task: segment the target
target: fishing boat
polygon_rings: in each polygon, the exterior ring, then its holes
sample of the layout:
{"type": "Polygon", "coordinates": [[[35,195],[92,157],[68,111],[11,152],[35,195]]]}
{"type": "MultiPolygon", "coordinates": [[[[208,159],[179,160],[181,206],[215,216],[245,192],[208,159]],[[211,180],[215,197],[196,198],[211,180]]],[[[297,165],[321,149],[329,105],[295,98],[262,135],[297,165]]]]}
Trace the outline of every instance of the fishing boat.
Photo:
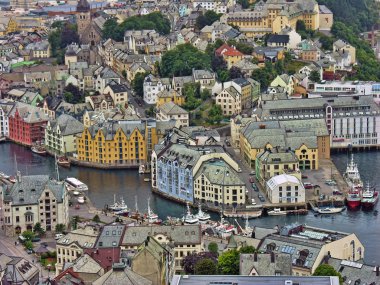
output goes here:
{"type": "Polygon", "coordinates": [[[40,145],[35,145],[31,147],[31,151],[34,153],[38,154],[39,155],[46,155],[47,153],[47,152],[44,146],[40,145]]]}
{"type": "Polygon", "coordinates": [[[357,165],[354,161],[354,157],[352,153],[350,162],[347,165],[346,170],[343,176],[344,176],[345,181],[346,181],[350,188],[354,188],[354,189],[363,187],[363,184],[360,175],[357,165]]]}
{"type": "Polygon", "coordinates": [[[129,209],[121,209],[123,210],[115,211],[114,210],[114,214],[121,216],[128,216],[129,214],[129,209]]]}
{"type": "Polygon", "coordinates": [[[115,194],[114,196],[114,202],[113,204],[108,206],[108,209],[113,211],[116,212],[124,210],[128,210],[128,208],[124,201],[124,200],[121,196],[120,201],[121,202],[117,202],[116,199],[115,194]]]}
{"type": "Polygon", "coordinates": [[[138,204],[137,197],[135,194],[135,210],[134,212],[130,212],[129,215],[130,218],[138,220],[141,218],[141,214],[138,209],[138,204]]]}
{"type": "Polygon", "coordinates": [[[162,222],[163,221],[159,219],[158,215],[153,212],[150,207],[150,198],[148,198],[148,212],[146,216],[146,218],[148,221],[148,223],[153,224],[161,224],[162,222]]]}
{"type": "Polygon", "coordinates": [[[69,160],[67,160],[69,159],[63,156],[59,157],[57,160],[57,164],[62,167],[69,168],[70,168],[71,165],[69,160]]]}
{"type": "Polygon", "coordinates": [[[273,210],[269,211],[268,210],[268,215],[270,216],[274,216],[287,215],[287,212],[282,210],[280,209],[282,208],[274,208],[273,210]]]}
{"type": "Polygon", "coordinates": [[[219,223],[215,228],[216,233],[222,238],[227,238],[231,236],[233,234],[237,234],[238,231],[234,225],[232,225],[224,220],[223,216],[223,212],[221,212],[221,219],[219,223]]]}
{"type": "Polygon", "coordinates": [[[189,204],[187,201],[187,211],[186,215],[182,218],[182,221],[186,224],[198,224],[199,220],[196,216],[191,213],[189,204]]]}
{"type": "Polygon", "coordinates": [[[210,220],[210,215],[202,211],[201,204],[199,204],[198,212],[195,216],[200,222],[204,222],[210,220]]]}
{"type": "Polygon", "coordinates": [[[361,206],[362,192],[361,188],[354,188],[352,187],[347,194],[347,199],[346,197],[347,203],[347,205],[349,209],[353,210],[357,209],[361,206]]]}
{"type": "Polygon", "coordinates": [[[373,188],[370,187],[369,183],[367,183],[365,190],[362,194],[361,205],[363,210],[370,210],[374,208],[374,207],[377,203],[379,198],[378,191],[377,191],[373,188]]]}
{"type": "Polygon", "coordinates": [[[2,172],[0,172],[0,178],[9,179],[10,177],[10,176],[2,172]]]}
{"type": "Polygon", "coordinates": [[[10,176],[8,180],[12,183],[16,183],[16,177],[14,176],[10,176]]]}
{"type": "Polygon", "coordinates": [[[145,183],[146,182],[148,182],[152,179],[148,178],[144,178],[145,183]]]}
{"type": "Polygon", "coordinates": [[[79,180],[73,177],[65,178],[66,186],[69,190],[86,191],[88,190],[88,186],[79,180]]]}
{"type": "Polygon", "coordinates": [[[144,166],[143,164],[139,166],[139,174],[144,174],[145,172],[145,164],[144,166]]]}

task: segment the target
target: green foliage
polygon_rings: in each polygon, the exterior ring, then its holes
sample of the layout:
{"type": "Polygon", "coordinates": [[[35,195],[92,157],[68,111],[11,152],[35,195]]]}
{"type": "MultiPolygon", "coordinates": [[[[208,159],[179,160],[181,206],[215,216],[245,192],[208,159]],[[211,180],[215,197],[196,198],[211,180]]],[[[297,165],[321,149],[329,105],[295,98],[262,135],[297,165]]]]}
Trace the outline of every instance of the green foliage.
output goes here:
{"type": "Polygon", "coordinates": [[[222,82],[226,82],[230,80],[230,72],[226,69],[220,69],[216,71],[218,76],[218,79],[222,82]]]}
{"type": "Polygon", "coordinates": [[[127,78],[127,74],[126,70],[122,70],[122,72],[121,72],[123,77],[126,79],[127,78]]]}
{"type": "Polygon", "coordinates": [[[244,246],[240,248],[239,251],[240,254],[250,254],[255,252],[255,248],[252,246],[244,246]]]}
{"type": "Polygon", "coordinates": [[[262,90],[266,90],[267,88],[273,80],[277,75],[276,71],[274,70],[272,65],[270,62],[266,62],[265,67],[263,68],[257,69],[253,71],[251,77],[255,80],[259,82],[262,89],[262,90]]]}
{"type": "Polygon", "coordinates": [[[209,258],[205,258],[200,260],[195,264],[195,271],[194,273],[198,275],[215,275],[217,272],[217,266],[213,260],[209,258]]]}
{"type": "Polygon", "coordinates": [[[315,31],[307,29],[304,21],[302,20],[297,20],[296,25],[296,32],[300,34],[302,39],[311,38],[313,38],[315,35],[315,31]]]}
{"type": "Polygon", "coordinates": [[[45,230],[44,230],[39,222],[38,222],[34,225],[33,230],[33,232],[39,236],[43,236],[45,234],[45,230]]]}
{"type": "Polygon", "coordinates": [[[216,21],[219,20],[222,14],[218,14],[215,12],[211,10],[207,10],[203,15],[198,16],[196,20],[195,27],[200,30],[204,27],[210,25],[216,21]]]}
{"type": "Polygon", "coordinates": [[[99,215],[96,214],[93,218],[92,221],[96,223],[102,222],[101,221],[99,215]]]}
{"type": "Polygon", "coordinates": [[[207,119],[206,119],[209,124],[216,124],[220,123],[220,122],[223,118],[223,113],[220,105],[213,105],[210,110],[209,110],[207,119]]]}
{"type": "Polygon", "coordinates": [[[141,72],[137,73],[131,83],[134,91],[138,96],[143,97],[143,85],[145,77],[149,75],[149,73],[139,73],[141,72]]]}
{"type": "Polygon", "coordinates": [[[333,49],[333,45],[334,39],[331,37],[327,36],[324,34],[319,33],[318,35],[319,37],[319,41],[321,44],[322,49],[327,50],[331,50],[333,49]]]}
{"type": "Polygon", "coordinates": [[[320,72],[319,72],[315,70],[314,70],[312,71],[311,72],[309,78],[311,81],[315,82],[319,82],[321,80],[320,76],[320,72]]]}
{"type": "Polygon", "coordinates": [[[130,30],[140,30],[149,29],[157,31],[158,33],[166,35],[170,33],[170,29],[171,25],[169,19],[160,12],[154,12],[147,15],[139,16],[133,16],[128,18],[123,22],[121,24],[117,24],[117,20],[114,18],[107,20],[104,24],[102,33],[104,39],[112,38],[116,41],[123,41],[125,31],[130,30]]]}
{"type": "Polygon", "coordinates": [[[63,224],[57,224],[55,227],[55,232],[60,233],[64,232],[66,228],[67,227],[63,224]]]}
{"type": "Polygon", "coordinates": [[[238,251],[234,249],[234,250],[227,251],[221,254],[218,259],[218,269],[220,274],[227,275],[238,275],[239,273],[239,253],[238,251]]]}
{"type": "Polygon", "coordinates": [[[22,234],[22,235],[26,240],[27,241],[31,241],[35,236],[35,234],[31,231],[24,231],[22,234]]]}
{"type": "Polygon", "coordinates": [[[213,253],[218,254],[218,247],[217,243],[213,242],[210,242],[208,246],[208,251],[209,251],[213,253]]]}
{"type": "Polygon", "coordinates": [[[34,248],[34,245],[32,241],[29,240],[24,243],[25,248],[30,250],[34,248]]]}
{"type": "Polygon", "coordinates": [[[84,94],[80,91],[78,87],[73,85],[74,84],[69,83],[64,89],[64,97],[66,101],[66,102],[74,104],[79,103],[83,103],[84,101],[84,94]]]}
{"type": "Polygon", "coordinates": [[[186,44],[178,45],[173,49],[167,52],[163,55],[161,63],[160,68],[161,75],[165,77],[182,76],[192,75],[192,69],[209,69],[211,66],[211,58],[207,54],[200,51],[187,42],[186,44]]]}
{"type": "Polygon", "coordinates": [[[226,43],[231,46],[235,46],[237,50],[238,50],[244,54],[249,55],[251,55],[254,49],[255,48],[251,45],[245,43],[239,42],[238,42],[235,40],[230,40],[226,43]]]}
{"type": "Polygon", "coordinates": [[[202,100],[202,101],[206,101],[207,99],[211,98],[211,92],[207,89],[205,89],[201,92],[200,96],[202,100]]]}
{"type": "Polygon", "coordinates": [[[247,0],[237,0],[237,3],[241,5],[243,9],[245,9],[249,8],[250,4],[249,6],[249,1],[247,0]]]}
{"type": "Polygon", "coordinates": [[[335,270],[331,265],[327,264],[322,264],[318,266],[313,274],[313,276],[338,276],[340,284],[343,284],[343,279],[340,273],[335,270]]]}

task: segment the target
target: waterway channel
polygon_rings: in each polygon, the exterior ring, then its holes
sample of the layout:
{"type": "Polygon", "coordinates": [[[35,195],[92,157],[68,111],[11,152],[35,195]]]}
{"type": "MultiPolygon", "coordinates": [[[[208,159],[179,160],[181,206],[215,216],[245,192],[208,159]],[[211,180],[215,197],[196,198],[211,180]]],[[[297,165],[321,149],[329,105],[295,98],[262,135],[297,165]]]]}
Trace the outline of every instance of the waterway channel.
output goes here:
{"type": "MultiPolygon", "coordinates": [[[[130,208],[135,208],[135,197],[137,197],[139,211],[147,211],[147,200],[150,196],[151,207],[162,218],[169,216],[181,217],[186,207],[164,199],[152,193],[149,182],[144,182],[144,176],[138,174],[137,170],[104,170],[74,167],[70,169],[60,168],[59,173],[61,179],[68,177],[76,177],[89,186],[88,194],[91,200],[97,207],[102,208],[107,204],[112,204],[114,195],[118,198],[122,196],[130,208]]],[[[380,263],[380,241],[379,237],[380,229],[380,216],[374,216],[372,212],[364,212],[360,211],[354,212],[345,211],[340,214],[315,217],[311,212],[305,216],[265,217],[249,221],[252,225],[270,227],[297,222],[312,226],[347,232],[355,232],[364,244],[366,250],[365,255],[365,262],[374,265],[380,263]]],[[[15,174],[16,168],[24,175],[41,174],[47,174],[56,177],[53,157],[45,157],[34,154],[28,148],[12,143],[0,143],[0,171],[11,175],[15,174]]],[[[358,164],[360,172],[364,181],[369,181],[380,188],[380,152],[364,152],[355,154],[355,159],[358,164]]],[[[346,153],[331,155],[339,171],[343,172],[346,166],[348,157],[346,153]]]]}

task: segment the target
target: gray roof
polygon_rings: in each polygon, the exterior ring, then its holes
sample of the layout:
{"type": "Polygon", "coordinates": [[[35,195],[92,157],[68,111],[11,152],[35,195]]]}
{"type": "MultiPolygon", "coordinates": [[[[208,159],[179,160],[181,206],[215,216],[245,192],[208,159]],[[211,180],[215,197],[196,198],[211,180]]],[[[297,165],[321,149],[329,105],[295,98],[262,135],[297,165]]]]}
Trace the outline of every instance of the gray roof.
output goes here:
{"type": "Polygon", "coordinates": [[[175,275],[173,279],[171,284],[180,285],[192,285],[196,284],[199,285],[222,284],[252,285],[284,285],[286,281],[292,281],[292,284],[324,285],[339,285],[339,281],[338,277],[326,277],[296,276],[242,276],[214,275],[210,276],[204,275],[175,275]]]}
{"type": "Polygon", "coordinates": [[[245,184],[240,178],[237,172],[229,165],[222,159],[216,160],[210,160],[203,162],[196,175],[195,178],[196,179],[203,174],[212,184],[230,186],[245,186],[245,184]]]}
{"type": "Polygon", "coordinates": [[[284,151],[279,149],[273,148],[272,150],[268,151],[263,151],[258,154],[257,155],[256,159],[260,160],[261,162],[266,164],[270,164],[275,163],[273,164],[284,163],[297,163],[298,159],[296,155],[291,151],[284,151]]]}
{"type": "Polygon", "coordinates": [[[44,111],[39,108],[26,104],[19,102],[17,102],[15,106],[11,111],[9,115],[10,116],[14,116],[16,112],[17,111],[18,111],[20,116],[23,120],[25,122],[30,123],[34,123],[46,121],[49,119],[47,115],[45,115],[44,111]]]}
{"type": "Polygon", "coordinates": [[[120,129],[128,139],[135,129],[139,130],[141,134],[145,134],[145,124],[140,121],[122,121],[121,123],[112,121],[108,122],[106,122],[101,124],[97,124],[89,127],[88,129],[92,137],[94,138],[98,132],[98,131],[102,131],[103,134],[106,140],[113,140],[114,136],[119,129],[120,129]]]}
{"type": "Polygon", "coordinates": [[[240,254],[240,275],[251,275],[252,270],[255,269],[255,270],[259,276],[273,276],[277,274],[284,275],[292,275],[292,262],[291,255],[282,253],[273,254],[273,256],[268,253],[264,253],[260,254],[254,253],[256,254],[240,254]]]}
{"type": "Polygon", "coordinates": [[[133,226],[126,228],[122,243],[123,246],[137,246],[141,244],[145,241],[148,236],[154,236],[158,234],[162,234],[166,236],[171,239],[174,245],[201,244],[201,235],[202,237],[201,228],[199,225],[187,225],[165,226],[159,226],[153,225],[151,226],[133,226]]]}
{"type": "Polygon", "coordinates": [[[16,181],[11,187],[11,188],[5,191],[4,196],[4,201],[12,202],[12,206],[22,205],[26,205],[39,204],[39,200],[44,190],[50,190],[56,199],[58,203],[62,203],[64,194],[66,190],[63,182],[58,182],[52,179],[47,175],[43,175],[21,176],[16,180],[16,181]]]}
{"type": "Polygon", "coordinates": [[[125,267],[126,266],[119,265],[119,266],[115,264],[113,268],[91,284],[96,285],[115,285],[119,284],[128,285],[151,285],[152,283],[153,282],[125,267]]]}
{"type": "Polygon", "coordinates": [[[79,247],[84,248],[93,248],[96,242],[98,235],[98,233],[95,227],[89,226],[84,227],[86,228],[80,228],[72,231],[67,234],[61,238],[57,241],[57,245],[60,245],[67,246],[73,243],[77,244],[79,247]]]}
{"type": "Polygon", "coordinates": [[[125,227],[125,225],[117,224],[110,224],[112,225],[108,225],[104,226],[102,231],[98,238],[96,245],[96,247],[117,247],[121,244],[120,243],[125,227]]]}
{"type": "Polygon", "coordinates": [[[99,74],[102,79],[115,79],[120,78],[120,76],[110,68],[108,67],[104,67],[100,73],[101,74],[99,74]]]}
{"type": "Polygon", "coordinates": [[[188,112],[182,108],[171,101],[170,101],[159,106],[158,108],[160,111],[161,112],[168,115],[177,115],[188,114],[188,112]]]}
{"type": "Polygon", "coordinates": [[[84,125],[79,121],[70,115],[66,114],[61,114],[57,119],[50,122],[51,128],[54,129],[59,127],[60,131],[63,136],[73,135],[75,134],[82,133],[84,129],[84,125]]]}

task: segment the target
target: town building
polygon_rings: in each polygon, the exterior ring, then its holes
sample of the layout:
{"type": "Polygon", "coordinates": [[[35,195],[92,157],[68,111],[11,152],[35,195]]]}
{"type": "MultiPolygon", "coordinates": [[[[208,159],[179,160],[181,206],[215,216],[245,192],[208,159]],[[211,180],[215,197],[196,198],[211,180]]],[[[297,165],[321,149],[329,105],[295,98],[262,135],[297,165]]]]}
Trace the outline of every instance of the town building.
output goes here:
{"type": "Polygon", "coordinates": [[[247,276],[282,276],[280,275],[288,276],[292,276],[292,263],[291,256],[287,254],[279,253],[276,254],[272,253],[271,254],[265,253],[255,253],[253,254],[241,254],[240,259],[239,274],[247,276]]]}
{"type": "Polygon", "coordinates": [[[0,101],[0,139],[3,138],[5,138],[9,136],[9,122],[8,115],[12,109],[14,107],[15,103],[10,101],[0,101]]]}
{"type": "Polygon", "coordinates": [[[244,55],[243,53],[238,50],[237,50],[235,46],[229,46],[228,44],[224,44],[215,50],[215,55],[221,57],[225,60],[227,64],[227,68],[229,69],[236,63],[243,59],[244,55]]]}
{"type": "MultiPolygon", "coordinates": [[[[159,107],[164,104],[169,102],[173,102],[175,104],[179,106],[182,106],[185,102],[185,96],[182,95],[181,91],[180,89],[178,93],[175,89],[168,89],[170,90],[165,89],[164,90],[158,93],[157,96],[157,100],[156,107],[159,107]]],[[[178,89],[179,87],[177,82],[177,84],[178,89]]]]}
{"type": "Polygon", "coordinates": [[[76,152],[76,140],[77,134],[81,134],[84,129],[84,125],[79,121],[70,115],[62,114],[57,119],[48,121],[45,130],[45,147],[50,151],[60,155],[72,154],[76,152]]]}
{"type": "MultiPolygon", "coordinates": [[[[199,169],[205,161],[218,159],[223,160],[236,171],[241,171],[238,165],[224,150],[221,146],[214,145],[204,146],[194,146],[182,144],[173,143],[167,143],[167,145],[156,145],[152,155],[152,169],[151,173],[153,190],[160,194],[172,199],[194,203],[194,179],[199,169]]],[[[197,193],[198,197],[202,197],[202,193],[197,193]]],[[[225,187],[223,186],[215,186],[216,187],[225,187]]],[[[213,185],[208,186],[213,188],[213,185]]]]}
{"type": "Polygon", "coordinates": [[[86,96],[85,98],[85,102],[89,104],[94,111],[102,111],[111,109],[115,108],[114,102],[111,96],[107,94],[103,94],[101,95],[96,95],[86,96]]]}
{"type": "Polygon", "coordinates": [[[185,110],[174,103],[170,101],[161,105],[157,108],[156,115],[157,122],[158,121],[166,121],[175,120],[176,124],[175,125],[177,128],[190,126],[189,125],[189,113],[185,110]]]}
{"type": "Polygon", "coordinates": [[[125,227],[125,225],[120,224],[116,223],[112,223],[104,226],[101,231],[96,242],[95,247],[100,249],[103,248],[112,248],[119,247],[124,233],[125,227]]]}
{"type": "Polygon", "coordinates": [[[278,33],[287,26],[289,26],[296,30],[296,24],[298,20],[304,21],[307,29],[318,30],[319,26],[319,7],[316,1],[312,0],[303,1],[299,0],[291,1],[281,1],[272,0],[264,2],[262,1],[256,2],[253,11],[249,10],[241,11],[235,11],[227,14],[226,18],[228,25],[237,26],[242,33],[249,38],[259,38],[267,34],[273,34],[278,33]]]}
{"type": "Polygon", "coordinates": [[[331,10],[326,7],[328,6],[323,5],[319,5],[319,30],[322,31],[330,31],[332,27],[333,23],[333,14],[331,10]]]}
{"type": "Polygon", "coordinates": [[[104,94],[104,90],[109,84],[113,84],[111,82],[118,84],[121,84],[121,79],[119,75],[109,67],[99,67],[94,73],[94,77],[96,78],[95,83],[95,90],[99,92],[100,94],[104,94]]]}
{"type": "Polygon", "coordinates": [[[118,263],[113,265],[112,269],[96,280],[91,284],[96,285],[109,285],[116,284],[137,285],[153,285],[153,283],[148,279],[134,272],[128,268],[124,263],[118,263]]]}
{"type": "Polygon", "coordinates": [[[273,176],[273,177],[266,182],[266,188],[267,196],[271,203],[276,204],[287,203],[285,204],[298,203],[305,203],[305,190],[303,185],[300,180],[296,177],[292,175],[284,174],[273,176]]]}
{"type": "Polygon", "coordinates": [[[244,181],[240,178],[238,173],[235,169],[222,159],[217,159],[213,160],[204,161],[195,175],[194,180],[194,198],[195,202],[207,203],[211,203],[216,206],[223,206],[223,205],[236,207],[244,205],[246,201],[246,187],[244,181]]]}
{"type": "Polygon", "coordinates": [[[42,142],[45,136],[44,129],[47,123],[48,118],[42,110],[36,107],[22,103],[17,102],[8,115],[9,127],[9,139],[13,141],[24,145],[29,146],[37,142],[42,142]]]}
{"type": "Polygon", "coordinates": [[[104,88],[103,93],[108,95],[112,98],[114,107],[115,106],[119,106],[124,107],[128,102],[128,90],[126,86],[122,84],[120,84],[114,81],[112,81],[104,88]]]}
{"type": "Polygon", "coordinates": [[[47,231],[54,231],[57,224],[62,224],[67,226],[69,221],[68,212],[68,195],[64,183],[60,181],[53,180],[47,175],[43,175],[23,176],[18,172],[15,183],[10,186],[3,186],[2,192],[3,194],[3,206],[2,211],[4,231],[7,236],[12,236],[17,235],[27,230],[32,230],[35,223],[40,223],[42,228],[47,231]]]}
{"type": "Polygon", "coordinates": [[[231,116],[236,115],[241,113],[242,109],[242,98],[241,94],[237,91],[235,87],[231,86],[224,89],[217,95],[216,94],[215,101],[216,105],[220,106],[224,116],[231,116]]]}
{"type": "Polygon", "coordinates": [[[102,39],[102,28],[99,22],[96,18],[94,18],[91,12],[90,4],[85,0],[79,0],[76,9],[76,22],[78,26],[78,33],[81,44],[90,44],[92,47],[99,43],[102,39]]]}
{"type": "Polygon", "coordinates": [[[143,86],[144,96],[144,101],[148,104],[156,104],[157,102],[157,94],[165,90],[169,90],[170,82],[168,78],[157,78],[150,74],[144,80],[143,86]]]}
{"type": "Polygon", "coordinates": [[[69,263],[73,262],[78,258],[83,255],[85,249],[94,249],[99,233],[97,228],[90,226],[86,226],[83,228],[79,228],[71,231],[67,234],[58,240],[56,244],[57,260],[55,267],[56,267],[56,273],[59,274],[63,270],[65,263],[69,263]]]}
{"type": "Polygon", "coordinates": [[[264,251],[268,253],[283,253],[291,255],[292,261],[292,276],[309,276],[313,274],[318,266],[331,258],[356,262],[364,258],[364,249],[363,245],[355,234],[351,234],[335,231],[326,230],[312,227],[304,226],[297,224],[294,224],[282,227],[278,233],[271,234],[264,238],[259,247],[259,251],[264,251]]]}
{"type": "Polygon", "coordinates": [[[301,174],[299,170],[299,161],[296,155],[292,151],[275,148],[274,149],[268,150],[263,151],[257,154],[255,166],[255,171],[257,180],[264,186],[266,182],[273,177],[282,174],[287,174],[292,175],[296,177],[300,180],[301,178],[301,174]]]}
{"type": "Polygon", "coordinates": [[[39,284],[39,276],[40,272],[38,267],[23,257],[9,256],[3,253],[0,253],[0,280],[1,284],[39,284]]]}
{"type": "Polygon", "coordinates": [[[43,41],[32,43],[31,43],[25,47],[25,50],[31,52],[31,56],[32,60],[34,57],[35,59],[42,58],[50,58],[51,54],[51,48],[49,43],[47,40],[43,40],[43,41]]]}
{"type": "MultiPolygon", "coordinates": [[[[175,272],[183,272],[182,264],[181,263],[184,257],[188,256],[194,252],[198,253],[202,251],[202,234],[200,225],[185,225],[165,226],[152,225],[148,226],[139,226],[127,227],[121,244],[121,249],[137,249],[146,241],[147,237],[153,238],[164,247],[168,245],[174,250],[174,268],[175,272]]],[[[133,264],[131,268],[134,268],[133,264]]],[[[162,256],[163,259],[165,256],[162,256]]]]}
{"type": "Polygon", "coordinates": [[[193,82],[198,83],[200,84],[201,88],[201,90],[206,89],[207,89],[211,90],[212,88],[215,84],[216,80],[216,76],[214,72],[207,70],[199,70],[193,69],[192,73],[193,77],[193,82]]]}
{"type": "Polygon", "coordinates": [[[346,148],[350,146],[355,147],[369,147],[379,145],[380,111],[379,107],[374,101],[373,96],[364,95],[362,96],[348,96],[329,98],[295,99],[291,100],[282,100],[270,101],[260,107],[260,120],[277,120],[281,121],[286,120],[310,120],[314,118],[323,118],[326,123],[328,131],[331,135],[331,148],[346,148]]]}
{"type": "Polygon", "coordinates": [[[356,62],[356,48],[345,41],[340,39],[333,43],[333,52],[338,52],[336,53],[343,54],[348,53],[350,56],[351,60],[350,64],[355,64],[356,62]]]}

